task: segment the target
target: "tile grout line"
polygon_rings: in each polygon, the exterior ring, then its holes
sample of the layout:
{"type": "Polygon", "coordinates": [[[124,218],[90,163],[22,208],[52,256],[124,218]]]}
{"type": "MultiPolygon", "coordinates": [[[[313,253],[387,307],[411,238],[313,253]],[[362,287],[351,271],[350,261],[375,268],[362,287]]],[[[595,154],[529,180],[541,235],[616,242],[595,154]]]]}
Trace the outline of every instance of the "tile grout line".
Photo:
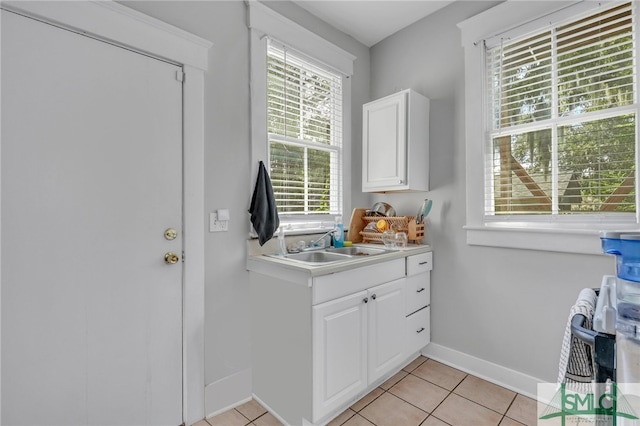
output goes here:
{"type": "Polygon", "coordinates": [[[245,425],[245,426],[251,424],[256,419],[253,419],[253,420],[244,415],[243,413],[238,410],[234,408],[235,411],[237,412],[243,417],[249,421],[250,422],[245,425]]]}
{"type": "Polygon", "coordinates": [[[509,405],[506,410],[502,420],[501,419],[501,423],[504,418],[508,418],[517,422],[520,423],[519,421],[507,416],[508,415],[506,415],[511,407],[512,407],[516,400],[518,395],[521,395],[518,393],[517,392],[509,405]]]}
{"type": "Polygon", "coordinates": [[[381,389],[384,391],[383,392],[371,401],[360,410],[361,411],[356,412],[357,415],[359,415],[367,421],[375,426],[378,426],[371,420],[363,415],[360,414],[363,410],[377,400],[383,395],[389,391],[378,386],[377,388],[381,389]]]}
{"type": "MultiPolygon", "coordinates": [[[[476,401],[454,392],[459,386],[467,377],[473,375],[467,374],[464,379],[459,382],[450,393],[451,394],[455,393],[455,395],[468,401],[478,405],[489,410],[501,415],[501,419],[498,423],[499,426],[505,418],[509,418],[510,420],[516,420],[506,416],[506,414],[513,404],[519,393],[515,392],[514,391],[514,395],[506,409],[504,413],[501,413],[476,401]]],[[[477,377],[476,375],[472,377],[477,377]]],[[[449,397],[450,395],[446,396],[449,397]]]]}
{"type": "MultiPolygon", "coordinates": [[[[474,377],[478,377],[467,373],[465,375],[452,390],[447,389],[439,385],[421,377],[416,375],[411,372],[408,373],[415,377],[425,381],[431,384],[439,387],[449,392],[448,394],[434,409],[432,413],[428,413],[431,415],[451,394],[455,394],[455,395],[467,400],[468,401],[487,409],[501,415],[501,422],[505,417],[515,421],[518,421],[508,416],[507,417],[507,413],[514,403],[518,395],[522,395],[519,393],[514,391],[514,395],[506,409],[504,413],[499,412],[494,409],[487,406],[471,399],[460,394],[455,393],[455,391],[462,383],[466,378],[471,376],[474,377]]],[[[420,408],[403,399],[399,397],[399,398],[417,408],[420,409],[420,408]]],[[[392,395],[397,396],[393,392],[392,395]]],[[[439,417],[438,420],[442,420],[439,417]]],[[[421,364],[420,365],[424,364],[424,362],[421,364]]]]}
{"type": "Polygon", "coordinates": [[[448,394],[440,401],[429,415],[427,418],[428,420],[429,416],[432,416],[437,419],[448,425],[450,425],[450,424],[439,418],[434,414],[437,409],[453,392],[452,390],[449,390],[445,388],[442,388],[448,391],[448,394]]]}
{"type": "MultiPolygon", "coordinates": [[[[264,416],[268,414],[269,413],[267,410],[266,412],[260,415],[254,419],[252,421],[251,419],[249,424],[253,424],[255,421],[264,416]]],[[[246,419],[246,416],[245,417],[246,419]]]]}
{"type": "Polygon", "coordinates": [[[432,414],[428,414],[430,415],[422,422],[420,426],[424,425],[424,421],[425,422],[430,418],[432,417],[445,424],[445,425],[452,426],[452,425],[432,414]]]}
{"type": "MultiPolygon", "coordinates": [[[[500,415],[501,417],[498,425],[506,418],[512,419],[506,415],[506,414],[513,404],[516,398],[519,393],[514,392],[514,395],[504,413],[497,411],[496,410],[462,395],[455,393],[455,391],[462,383],[466,378],[473,375],[465,373],[465,376],[450,390],[428,380],[418,376],[409,371],[408,374],[447,391],[448,393],[436,407],[431,412],[427,412],[427,419],[432,416],[437,419],[445,423],[447,423],[433,414],[441,404],[449,397],[453,394],[468,401],[477,405],[500,415]]],[[[426,411],[397,395],[389,391],[393,395],[416,408],[426,412],[426,411]]],[[[404,379],[404,378],[389,388],[389,390],[398,383],[404,379]]]]}
{"type": "Polygon", "coordinates": [[[391,392],[389,392],[394,385],[395,387],[395,383],[392,387],[391,386],[387,392],[388,392],[395,397],[420,410],[427,413],[428,414],[427,418],[431,415],[435,409],[453,392],[449,390],[429,381],[422,378],[411,373],[410,373],[406,376],[410,375],[440,388],[445,390],[450,393],[434,408],[432,412],[428,412],[399,396],[391,392]]]}
{"type": "MultiPolygon", "coordinates": [[[[448,424],[433,414],[438,407],[453,393],[453,390],[450,390],[428,380],[418,376],[406,370],[402,369],[401,371],[408,372],[405,376],[397,382],[390,386],[388,390],[385,390],[382,388],[384,392],[377,397],[364,407],[360,410],[362,411],[365,407],[369,405],[374,401],[378,399],[383,394],[388,392],[391,395],[410,405],[415,408],[427,414],[427,416],[421,424],[425,421],[432,416],[437,419],[444,423],[448,424]],[[433,385],[438,387],[448,392],[448,393],[438,405],[434,408],[432,412],[429,412],[419,407],[397,395],[389,391],[392,389],[392,388],[403,380],[409,375],[433,385]]],[[[464,378],[454,387],[454,391],[458,386],[468,375],[466,372],[464,378]]],[[[424,362],[418,366],[411,371],[415,371],[420,366],[425,363],[424,362]]],[[[475,403],[481,406],[481,404],[475,403]]],[[[360,412],[356,412],[357,415],[360,412]]]]}
{"type": "MultiPolygon", "coordinates": [[[[392,385],[386,390],[383,389],[383,393],[387,392],[415,408],[427,413],[427,417],[425,420],[432,416],[441,421],[445,422],[433,414],[436,410],[447,398],[453,394],[477,405],[500,415],[501,415],[500,423],[506,416],[506,413],[513,403],[518,393],[516,393],[504,413],[497,411],[478,402],[459,394],[455,393],[455,391],[465,379],[471,375],[466,372],[464,377],[450,390],[428,380],[414,374],[412,373],[421,365],[425,363],[423,362],[411,371],[401,370],[407,372],[407,375],[392,385]],[[448,393],[438,405],[430,412],[428,412],[408,401],[390,391],[396,385],[406,378],[409,374],[410,375],[447,391],[448,393]]],[[[382,394],[381,394],[364,407],[361,410],[379,398],[382,394]]]]}
{"type": "MultiPolygon", "coordinates": [[[[427,380],[426,381],[433,384],[433,385],[441,387],[443,389],[447,390],[448,392],[447,396],[440,401],[433,410],[430,414],[431,416],[436,411],[438,407],[440,407],[443,403],[448,398],[453,394],[453,390],[458,387],[461,382],[469,375],[465,373],[465,377],[462,379],[460,381],[454,388],[450,390],[431,382],[427,380]]],[[[434,415],[435,418],[448,424],[450,423],[448,423],[434,415]]]]}

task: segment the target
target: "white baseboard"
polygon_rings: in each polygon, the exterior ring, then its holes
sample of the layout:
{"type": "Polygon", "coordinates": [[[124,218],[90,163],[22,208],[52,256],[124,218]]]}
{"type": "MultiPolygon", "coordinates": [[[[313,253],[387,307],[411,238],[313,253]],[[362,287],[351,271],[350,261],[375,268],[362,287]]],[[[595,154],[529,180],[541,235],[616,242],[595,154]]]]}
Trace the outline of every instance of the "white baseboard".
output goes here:
{"type": "Polygon", "coordinates": [[[449,348],[434,343],[430,343],[421,351],[424,356],[465,372],[534,399],[536,399],[538,383],[546,383],[546,381],[525,374],[449,348]]]}
{"type": "Polygon", "coordinates": [[[205,408],[206,418],[209,418],[236,407],[245,403],[252,399],[252,378],[251,369],[244,370],[209,384],[205,388],[205,408]]]}

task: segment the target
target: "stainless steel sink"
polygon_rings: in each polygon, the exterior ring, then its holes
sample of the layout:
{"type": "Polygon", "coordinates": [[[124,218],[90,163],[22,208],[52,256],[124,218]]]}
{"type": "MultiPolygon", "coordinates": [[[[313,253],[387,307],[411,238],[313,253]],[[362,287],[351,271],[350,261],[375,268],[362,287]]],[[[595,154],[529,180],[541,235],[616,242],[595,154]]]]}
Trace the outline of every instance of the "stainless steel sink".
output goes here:
{"type": "Polygon", "coordinates": [[[349,260],[352,256],[338,253],[332,253],[322,250],[324,251],[316,251],[295,253],[284,255],[267,255],[270,256],[310,264],[323,264],[349,260]]]}
{"type": "Polygon", "coordinates": [[[366,247],[350,246],[352,247],[331,248],[327,248],[326,251],[330,253],[334,253],[345,254],[351,256],[366,256],[383,254],[389,251],[381,248],[372,248],[366,247]]]}
{"type": "Polygon", "coordinates": [[[352,247],[333,248],[329,248],[312,251],[307,251],[296,253],[291,253],[286,255],[278,254],[267,254],[266,256],[294,261],[312,265],[319,265],[345,261],[360,257],[376,255],[388,253],[388,250],[375,248],[351,246],[352,247]]]}

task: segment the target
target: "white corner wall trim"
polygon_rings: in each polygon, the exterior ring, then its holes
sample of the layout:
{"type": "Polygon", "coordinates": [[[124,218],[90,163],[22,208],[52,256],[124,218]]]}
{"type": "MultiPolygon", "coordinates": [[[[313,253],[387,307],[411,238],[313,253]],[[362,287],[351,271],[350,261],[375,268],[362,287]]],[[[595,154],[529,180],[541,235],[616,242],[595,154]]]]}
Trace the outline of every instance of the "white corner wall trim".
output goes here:
{"type": "Polygon", "coordinates": [[[92,1],[56,2],[9,1],[2,1],[3,8],[21,13],[66,27],[91,34],[99,34],[101,38],[145,52],[151,55],[184,65],[189,65],[205,71],[208,67],[208,50],[213,44],[209,41],[122,5],[111,1],[92,1]]]}
{"type": "Polygon", "coordinates": [[[284,17],[256,0],[246,0],[249,12],[248,23],[249,28],[259,31],[303,53],[308,53],[309,46],[313,46],[312,50],[314,58],[344,74],[349,76],[353,75],[353,64],[356,56],[329,42],[321,37],[298,24],[284,17]]]}
{"type": "Polygon", "coordinates": [[[234,408],[252,399],[252,374],[251,369],[246,369],[211,383],[206,386],[205,391],[205,406],[206,418],[210,418],[230,409],[234,408]]]}
{"type": "Polygon", "coordinates": [[[421,352],[424,356],[452,367],[473,375],[531,398],[536,399],[537,391],[537,385],[546,381],[487,361],[447,347],[431,343],[421,352]]]}

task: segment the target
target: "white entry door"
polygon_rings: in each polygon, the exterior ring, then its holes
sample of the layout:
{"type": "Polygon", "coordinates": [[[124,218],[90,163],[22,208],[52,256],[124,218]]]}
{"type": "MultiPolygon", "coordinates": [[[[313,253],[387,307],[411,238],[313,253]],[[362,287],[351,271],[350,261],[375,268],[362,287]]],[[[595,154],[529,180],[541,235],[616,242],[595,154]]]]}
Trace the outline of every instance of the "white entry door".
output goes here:
{"type": "Polygon", "coordinates": [[[1,205],[2,425],[180,425],[182,419],[182,85],[177,77],[180,67],[44,23],[2,11],[1,123],[1,205]],[[165,253],[175,253],[180,259],[174,264],[165,263],[165,253]],[[165,237],[165,229],[175,228],[177,237],[165,237]]]}

